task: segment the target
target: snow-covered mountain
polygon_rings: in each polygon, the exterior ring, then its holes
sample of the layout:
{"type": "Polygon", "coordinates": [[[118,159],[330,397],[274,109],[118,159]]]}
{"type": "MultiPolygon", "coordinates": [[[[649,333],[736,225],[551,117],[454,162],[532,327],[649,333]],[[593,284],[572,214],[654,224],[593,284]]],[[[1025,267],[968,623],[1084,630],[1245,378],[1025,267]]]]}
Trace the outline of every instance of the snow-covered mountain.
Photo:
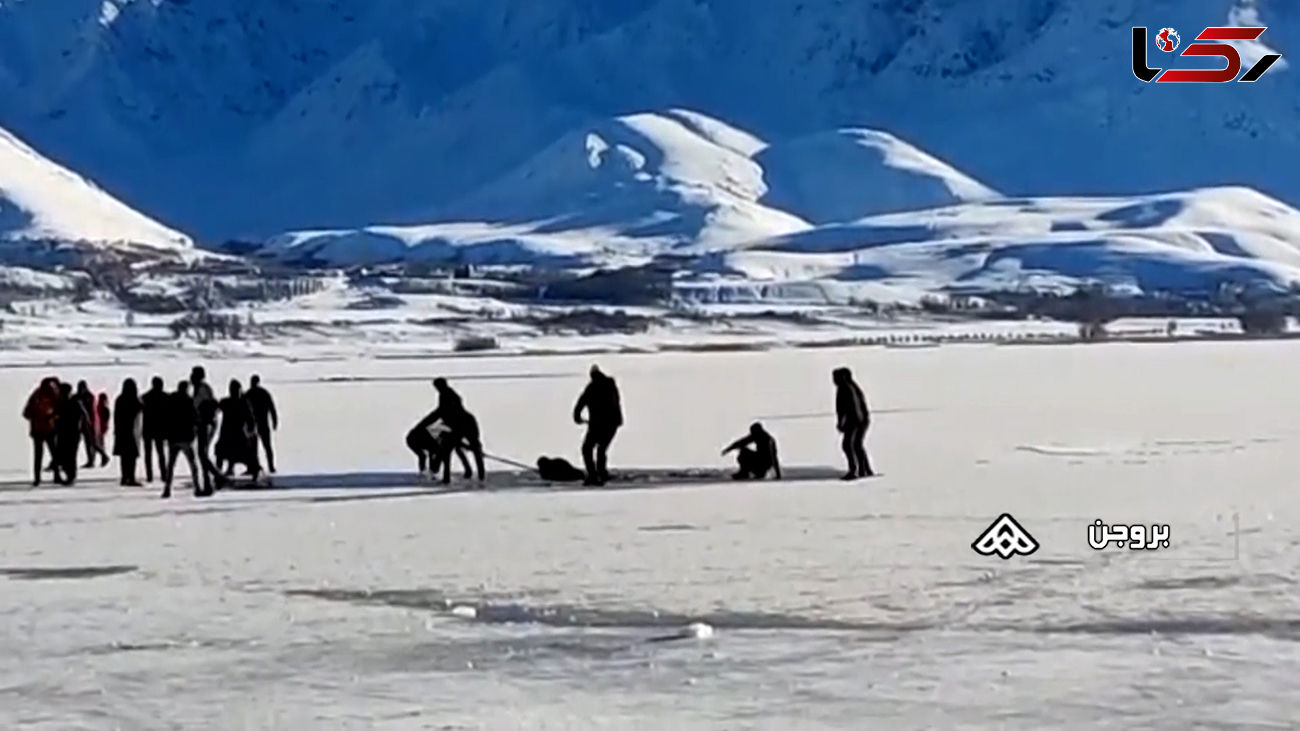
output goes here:
{"type": "Polygon", "coordinates": [[[1213,293],[1223,282],[1286,291],[1300,285],[1300,211],[1248,187],[1219,187],[1144,196],[1008,198],[886,132],[849,128],[772,143],[698,113],[673,110],[663,113],[644,113],[575,128],[528,162],[456,204],[429,213],[428,224],[294,232],[273,238],[258,254],[286,263],[340,266],[408,261],[453,265],[539,265],[574,269],[618,267],[672,253],[683,285],[696,290],[784,292],[807,291],[808,285],[836,288],[845,299],[860,293],[914,300],[926,293],[1072,286],[1099,281],[1135,292],[1213,293]]]}
{"type": "Polygon", "coordinates": [[[345,266],[398,260],[507,265],[543,263],[578,266],[617,266],[671,251],[726,248],[769,237],[808,231],[821,222],[853,220],[880,211],[910,210],[994,198],[998,193],[891,135],[871,130],[843,129],[773,144],[700,113],[677,109],[658,113],[640,113],[576,128],[515,169],[459,201],[429,210],[426,224],[294,232],[273,238],[260,255],[286,262],[345,266]]]}
{"type": "MultiPolygon", "coordinates": [[[[760,9],[743,0],[225,0],[0,0],[0,121],[51,158],[95,180],[132,206],[205,240],[265,237],[289,230],[428,223],[430,213],[508,193],[512,174],[571,146],[586,150],[586,138],[564,138],[575,129],[645,110],[694,109],[769,140],[792,141],[766,159],[740,152],[783,181],[759,203],[817,225],[884,210],[826,194],[844,188],[833,165],[810,178],[780,173],[793,159],[845,147],[844,163],[854,169],[871,144],[826,130],[884,129],[994,189],[1013,195],[1131,194],[1243,184],[1293,204],[1300,203],[1300,111],[1295,103],[1300,84],[1286,57],[1256,84],[1142,84],[1130,74],[1129,25],[1174,26],[1188,40],[1207,24],[1268,24],[1263,42],[1287,55],[1300,37],[1300,6],[1290,0],[862,0],[770,0],[760,9]]],[[[623,134],[601,126],[614,166],[623,134]]],[[[1256,44],[1243,50],[1246,61],[1264,51],[1256,44]]],[[[1171,63],[1153,47],[1153,63],[1171,63]]],[[[731,219],[749,225],[740,209],[731,219]]]]}
{"type": "Polygon", "coordinates": [[[0,129],[0,250],[26,243],[72,243],[93,249],[113,248],[124,253],[131,251],[141,254],[179,254],[193,249],[190,237],[166,227],[133,210],[80,176],[52,162],[5,130],[0,129]]]}

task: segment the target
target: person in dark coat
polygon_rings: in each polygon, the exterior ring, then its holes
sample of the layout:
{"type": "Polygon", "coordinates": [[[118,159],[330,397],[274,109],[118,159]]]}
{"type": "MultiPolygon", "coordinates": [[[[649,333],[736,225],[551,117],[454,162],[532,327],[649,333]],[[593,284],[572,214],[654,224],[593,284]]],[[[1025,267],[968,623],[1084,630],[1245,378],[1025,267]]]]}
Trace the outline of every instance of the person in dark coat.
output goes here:
{"type": "Polygon", "coordinates": [[[597,365],[593,365],[590,370],[590,381],[575,404],[573,415],[575,423],[588,425],[582,446],[587,485],[603,485],[610,479],[607,467],[607,451],[623,422],[620,394],[615,380],[602,372],[597,365]],[[584,408],[588,414],[585,420],[582,415],[584,408]]]}
{"type": "Polygon", "coordinates": [[[89,416],[84,405],[84,400],[75,396],[70,384],[64,383],[59,385],[60,397],[56,420],[56,449],[58,453],[58,461],[62,474],[60,484],[73,486],[77,476],[78,460],[77,456],[78,448],[89,429],[89,416]]]}
{"type": "Polygon", "coordinates": [[[183,454],[188,462],[195,496],[204,497],[213,494],[207,473],[200,482],[198,465],[196,461],[195,444],[199,422],[195,401],[189,391],[190,382],[182,381],[177,384],[177,390],[169,395],[167,417],[168,460],[165,468],[162,472],[164,487],[161,498],[170,498],[175,471],[177,456],[183,454]]]}
{"type": "Polygon", "coordinates": [[[836,403],[837,429],[842,435],[842,448],[848,464],[848,470],[842,479],[851,480],[874,475],[863,443],[870,424],[870,413],[866,400],[862,391],[853,379],[851,372],[847,367],[839,367],[832,372],[832,380],[836,387],[836,403]]]}
{"type": "Polygon", "coordinates": [[[42,380],[37,388],[29,397],[22,412],[23,418],[29,422],[29,433],[32,443],[34,465],[33,488],[41,485],[46,450],[54,461],[55,472],[54,479],[57,484],[61,478],[60,462],[57,457],[56,442],[58,408],[60,399],[58,379],[53,377],[47,377],[42,380]]]}
{"type": "Polygon", "coordinates": [[[151,389],[141,397],[142,409],[142,419],[141,432],[143,444],[146,482],[153,482],[153,456],[157,456],[160,479],[166,480],[168,457],[167,449],[169,400],[170,396],[165,390],[163,379],[155,375],[151,382],[151,389]]]}
{"type": "Polygon", "coordinates": [[[269,392],[261,384],[260,376],[255,374],[250,377],[250,386],[246,395],[254,415],[259,440],[266,455],[268,471],[272,474],[276,473],[274,453],[272,443],[272,432],[278,429],[278,416],[273,398],[269,392]]]}
{"type": "Polygon", "coordinates": [[[95,457],[98,453],[102,460],[101,466],[107,466],[109,459],[107,452],[103,449],[95,426],[99,412],[96,398],[89,388],[87,382],[83,380],[78,382],[75,396],[81,405],[87,417],[83,433],[87,461],[82,467],[89,468],[94,467],[95,457]]]}
{"type": "Polygon", "coordinates": [[[548,482],[577,482],[586,480],[586,474],[567,460],[563,458],[555,458],[543,456],[536,461],[536,471],[541,480],[548,482]]]}
{"type": "Polygon", "coordinates": [[[443,469],[443,483],[447,485],[450,481],[450,460],[452,450],[461,445],[469,449],[474,455],[478,481],[483,482],[485,478],[484,456],[479,425],[476,419],[465,407],[463,401],[457,392],[451,388],[445,378],[434,378],[433,385],[439,396],[438,407],[418,423],[416,428],[425,429],[440,419],[449,430],[441,439],[442,450],[439,461],[443,469]]]}
{"type": "Polygon", "coordinates": [[[773,470],[776,479],[781,479],[781,470],[778,457],[776,440],[756,421],[750,426],[748,434],[732,443],[722,451],[723,456],[738,449],[737,457],[738,471],[733,475],[733,479],[741,480],[750,479],[763,479],[769,471],[773,470]]]}
{"type": "Polygon", "coordinates": [[[136,466],[140,452],[139,435],[143,408],[134,379],[129,378],[124,381],[121,393],[115,400],[113,411],[113,453],[119,458],[121,471],[120,485],[125,486],[139,486],[136,476],[136,466]]]}
{"type": "Polygon", "coordinates": [[[220,427],[215,449],[215,460],[219,470],[224,463],[226,476],[232,475],[235,463],[245,465],[249,474],[255,481],[261,472],[257,452],[256,422],[252,408],[245,396],[239,381],[232,378],[229,385],[228,396],[220,401],[217,407],[220,414],[220,427]]]}

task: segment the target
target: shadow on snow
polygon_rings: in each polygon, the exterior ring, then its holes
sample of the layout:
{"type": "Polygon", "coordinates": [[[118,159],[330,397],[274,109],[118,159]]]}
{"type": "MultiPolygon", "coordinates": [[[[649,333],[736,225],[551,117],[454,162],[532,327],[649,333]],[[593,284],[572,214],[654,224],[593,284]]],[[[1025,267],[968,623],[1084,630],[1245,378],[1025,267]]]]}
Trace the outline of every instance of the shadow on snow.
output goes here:
{"type": "Polygon", "coordinates": [[[612,479],[605,486],[588,486],[571,482],[546,482],[532,471],[489,471],[483,485],[455,473],[451,485],[428,480],[411,471],[383,471],[282,475],[274,476],[272,484],[266,486],[237,482],[226,489],[239,491],[328,490],[373,490],[403,488],[420,488],[396,494],[364,496],[332,496],[315,498],[320,501],[334,501],[471,492],[534,491],[600,491],[699,486],[723,483],[753,482],[784,483],[819,482],[839,479],[840,471],[830,467],[794,467],[785,469],[781,480],[739,481],[731,479],[731,469],[703,468],[618,469],[611,474],[612,479]]]}

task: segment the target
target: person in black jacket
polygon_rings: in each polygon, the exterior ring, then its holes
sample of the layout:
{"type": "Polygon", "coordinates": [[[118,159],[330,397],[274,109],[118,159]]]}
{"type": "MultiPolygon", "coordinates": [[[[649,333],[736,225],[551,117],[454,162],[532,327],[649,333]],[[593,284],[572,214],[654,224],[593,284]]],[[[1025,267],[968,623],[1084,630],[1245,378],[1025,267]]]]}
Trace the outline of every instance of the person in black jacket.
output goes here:
{"type": "Polygon", "coordinates": [[[177,390],[169,395],[168,424],[167,436],[169,444],[168,462],[163,475],[164,487],[161,498],[170,498],[177,456],[184,455],[189,465],[195,497],[204,497],[212,494],[210,483],[200,481],[198,465],[196,461],[195,444],[199,422],[196,405],[189,391],[190,384],[186,381],[182,381],[177,384],[177,390]]]}
{"type": "Polygon", "coordinates": [[[136,486],[140,484],[136,479],[136,466],[140,451],[140,445],[137,433],[143,409],[135,381],[129,378],[124,381],[121,393],[116,399],[112,413],[114,442],[113,451],[120,461],[121,475],[120,485],[125,486],[136,486]]]}
{"type": "Polygon", "coordinates": [[[194,366],[191,371],[190,380],[190,390],[195,406],[198,421],[196,427],[196,454],[205,484],[205,492],[211,492],[211,476],[220,477],[220,473],[213,464],[211,451],[212,443],[217,430],[218,401],[210,384],[206,378],[206,372],[204,366],[194,366]]]}
{"type": "Polygon", "coordinates": [[[261,471],[257,453],[256,424],[253,409],[243,393],[239,380],[231,379],[227,396],[216,405],[221,415],[219,434],[215,447],[215,461],[219,470],[224,463],[226,476],[232,475],[235,464],[244,464],[250,477],[256,481],[261,471]]]}
{"type": "Polygon", "coordinates": [[[587,485],[603,485],[610,479],[607,467],[607,455],[608,449],[623,423],[620,394],[615,380],[602,372],[597,365],[593,365],[590,370],[590,381],[575,404],[573,415],[575,423],[588,425],[582,446],[587,485]],[[584,422],[582,414],[584,408],[588,414],[584,422]]]}
{"type": "Polygon", "coordinates": [[[738,471],[733,475],[733,479],[741,480],[750,479],[763,479],[770,470],[774,470],[775,479],[781,479],[781,472],[775,439],[756,421],[750,427],[748,435],[737,440],[723,450],[722,455],[738,450],[737,458],[738,471]]]}
{"type": "Polygon", "coordinates": [[[60,484],[69,485],[75,484],[78,466],[78,448],[88,431],[90,418],[84,406],[84,401],[74,395],[70,384],[62,382],[59,386],[60,397],[57,411],[55,444],[58,455],[57,463],[60,468],[55,474],[61,476],[60,484]]]}
{"type": "Polygon", "coordinates": [[[832,380],[836,387],[836,403],[837,429],[842,435],[842,448],[848,463],[848,470],[842,479],[850,480],[874,475],[864,444],[865,437],[870,424],[870,412],[863,392],[854,381],[850,370],[846,367],[840,367],[832,371],[832,380]]]}
{"type": "Polygon", "coordinates": [[[168,456],[167,450],[169,401],[170,395],[166,392],[163,379],[155,375],[151,381],[151,388],[141,397],[142,409],[142,425],[141,432],[143,444],[146,482],[153,482],[153,456],[157,456],[160,479],[166,480],[168,456]]]}
{"type": "Polygon", "coordinates": [[[260,376],[255,374],[250,377],[250,386],[246,394],[254,416],[259,440],[266,455],[268,471],[272,474],[276,473],[274,453],[272,445],[272,431],[278,429],[278,416],[273,398],[269,392],[261,384],[260,376]]]}

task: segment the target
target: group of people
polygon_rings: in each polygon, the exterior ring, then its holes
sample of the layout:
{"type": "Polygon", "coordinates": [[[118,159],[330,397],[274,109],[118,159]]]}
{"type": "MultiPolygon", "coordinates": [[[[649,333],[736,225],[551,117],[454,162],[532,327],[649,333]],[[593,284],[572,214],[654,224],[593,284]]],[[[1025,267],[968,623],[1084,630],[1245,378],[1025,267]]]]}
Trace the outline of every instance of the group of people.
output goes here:
{"type": "MultiPolygon", "coordinates": [[[[162,497],[170,497],[178,456],[187,461],[195,496],[205,497],[227,484],[236,465],[244,465],[246,475],[256,482],[263,473],[258,446],[264,451],[269,472],[275,474],[272,434],[279,426],[274,399],[254,374],[247,390],[233,378],[225,397],[217,399],[201,365],[168,393],[162,378],[154,375],[148,391],[140,395],[135,379],[127,378],[111,408],[107,393],[94,394],[83,380],[74,388],[54,376],[46,377],[28,399],[22,414],[29,424],[33,451],[33,486],[41,485],[43,471],[52,471],[55,483],[72,486],[77,478],[79,447],[84,443],[88,469],[98,456],[107,466],[106,435],[111,425],[114,455],[120,460],[122,486],[138,486],[136,468],[143,455],[146,482],[154,481],[154,457],[164,486],[162,497]]],[[[445,378],[433,380],[439,404],[406,433],[406,445],[416,455],[419,472],[435,477],[440,469],[443,483],[450,483],[451,459],[457,455],[467,477],[485,481],[484,450],[478,421],[445,378]]],[[[563,459],[540,457],[536,470],[545,481],[581,481],[596,487],[609,482],[608,450],[625,422],[618,383],[597,366],[590,367],[589,380],[573,407],[573,422],[587,427],[581,448],[583,463],[581,471],[563,459]]],[[[846,481],[874,475],[864,444],[871,418],[865,396],[846,366],[832,370],[838,433],[847,463],[846,481]]],[[[761,423],[752,423],[747,434],[726,447],[721,454],[736,453],[736,480],[782,478],[777,442],[761,423]]]]}
{"type": "Polygon", "coordinates": [[[71,486],[77,480],[77,448],[84,440],[89,468],[97,454],[105,466],[110,460],[103,444],[111,423],[114,455],[120,460],[122,486],[138,486],[137,465],[143,454],[146,482],[154,480],[154,457],[164,486],[161,497],[170,498],[177,459],[183,456],[188,464],[195,496],[207,497],[231,479],[236,465],[244,465],[247,476],[256,481],[262,472],[258,451],[259,442],[266,455],[269,472],[275,472],[272,432],[278,428],[278,416],[272,396],[261,384],[259,375],[252,375],[246,392],[238,380],[231,380],[226,398],[217,399],[202,366],[195,366],[188,380],[178,382],[174,391],[168,392],[162,378],[154,375],[148,391],[140,395],[135,379],[127,378],[111,408],[106,394],[94,395],[83,380],[73,392],[71,385],[52,376],[44,378],[28,399],[24,409],[33,448],[33,486],[41,485],[43,471],[52,471],[55,483],[71,486]],[[51,454],[51,464],[45,466],[45,453],[51,454]]]}
{"type": "MultiPolygon", "coordinates": [[[[593,365],[590,370],[588,383],[574,405],[573,418],[576,423],[587,427],[581,447],[584,469],[580,470],[561,458],[540,457],[535,471],[546,481],[582,481],[587,485],[600,486],[609,482],[608,451],[624,421],[620,392],[615,380],[593,365]]],[[[452,453],[458,455],[467,479],[474,476],[465,450],[474,454],[479,482],[484,480],[484,456],[478,420],[466,410],[463,400],[442,377],[432,382],[439,395],[439,404],[406,434],[406,445],[416,455],[419,472],[432,476],[442,469],[442,483],[449,483],[452,453]]],[[[843,480],[854,480],[875,475],[865,448],[865,439],[870,423],[870,411],[863,392],[846,366],[833,369],[837,429],[847,464],[843,480]]],[[[736,452],[737,469],[732,478],[739,480],[764,479],[770,471],[779,480],[781,472],[776,439],[758,422],[750,426],[748,433],[725,448],[722,455],[736,452]]]]}
{"type": "Polygon", "coordinates": [[[23,416],[29,423],[34,452],[34,486],[41,485],[42,469],[52,471],[54,480],[61,484],[71,484],[75,481],[78,467],[78,447],[85,444],[86,462],[82,468],[93,468],[97,455],[102,460],[101,467],[110,462],[104,446],[111,410],[106,393],[96,394],[91,391],[86,381],[80,381],[74,391],[72,385],[53,377],[46,377],[25,404],[23,416]],[[52,462],[47,468],[44,461],[47,450],[52,462]]]}

